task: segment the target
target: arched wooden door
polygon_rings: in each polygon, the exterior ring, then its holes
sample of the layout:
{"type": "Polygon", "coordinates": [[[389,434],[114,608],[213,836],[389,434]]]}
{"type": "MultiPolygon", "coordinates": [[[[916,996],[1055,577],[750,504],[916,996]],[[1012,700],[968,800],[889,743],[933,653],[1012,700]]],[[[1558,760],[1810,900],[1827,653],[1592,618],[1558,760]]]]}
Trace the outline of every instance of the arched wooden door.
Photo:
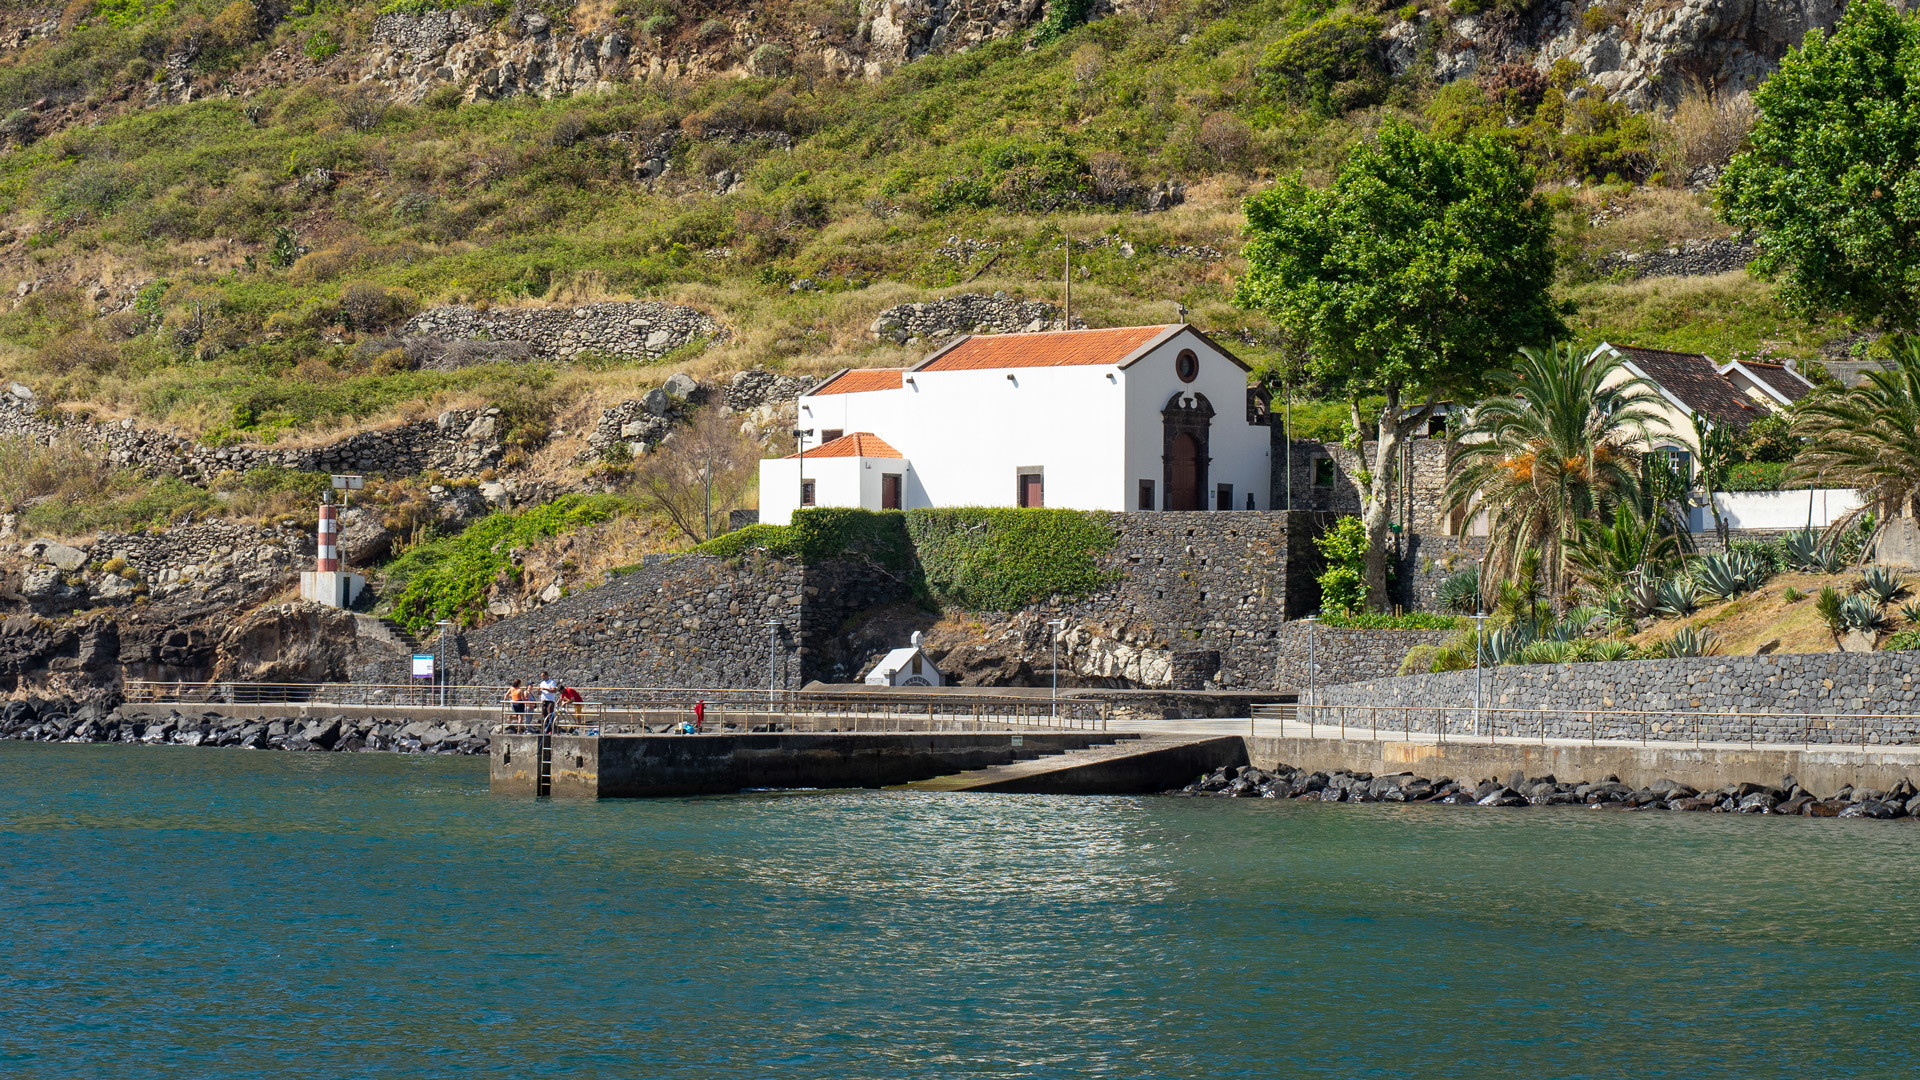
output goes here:
{"type": "Polygon", "coordinates": [[[1190,434],[1182,432],[1172,439],[1169,488],[1169,510],[1188,511],[1205,509],[1202,499],[1202,457],[1197,440],[1190,434]]]}

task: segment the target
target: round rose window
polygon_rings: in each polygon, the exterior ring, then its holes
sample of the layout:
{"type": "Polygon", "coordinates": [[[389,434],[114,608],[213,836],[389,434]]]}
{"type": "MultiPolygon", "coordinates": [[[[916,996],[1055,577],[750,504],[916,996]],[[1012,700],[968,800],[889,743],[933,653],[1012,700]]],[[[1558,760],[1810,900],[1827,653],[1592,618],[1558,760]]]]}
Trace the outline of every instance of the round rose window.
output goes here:
{"type": "Polygon", "coordinates": [[[1176,374],[1182,382],[1192,382],[1198,376],[1198,362],[1196,354],[1190,350],[1181,350],[1176,359],[1176,374]]]}

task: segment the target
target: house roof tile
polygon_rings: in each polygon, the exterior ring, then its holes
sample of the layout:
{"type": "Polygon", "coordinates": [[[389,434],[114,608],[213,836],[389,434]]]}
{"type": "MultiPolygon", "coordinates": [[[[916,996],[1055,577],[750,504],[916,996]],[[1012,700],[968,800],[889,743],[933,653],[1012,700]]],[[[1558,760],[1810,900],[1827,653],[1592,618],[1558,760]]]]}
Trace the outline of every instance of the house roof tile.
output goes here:
{"type": "Polygon", "coordinates": [[[969,336],[936,353],[915,367],[913,371],[944,371],[1121,364],[1148,343],[1179,327],[1170,324],[1102,329],[1013,334],[969,336]]]}
{"type": "Polygon", "coordinates": [[[1743,427],[1766,414],[1748,401],[1706,355],[1624,346],[1612,346],[1622,355],[1689,409],[1716,423],[1725,423],[1743,427]]]}
{"type": "MultiPolygon", "coordinates": [[[[829,441],[815,448],[807,450],[805,455],[808,459],[828,457],[858,457],[904,459],[904,455],[874,434],[865,432],[854,432],[829,441]]],[[[787,458],[798,458],[800,454],[788,454],[787,458]]]]}
{"type": "Polygon", "coordinates": [[[904,369],[898,368],[845,369],[807,392],[805,396],[817,396],[897,389],[901,389],[904,369]]]}
{"type": "Polygon", "coordinates": [[[1796,401],[1811,391],[1810,385],[1795,373],[1789,370],[1783,365],[1743,360],[1741,366],[1791,402],[1796,401]]]}

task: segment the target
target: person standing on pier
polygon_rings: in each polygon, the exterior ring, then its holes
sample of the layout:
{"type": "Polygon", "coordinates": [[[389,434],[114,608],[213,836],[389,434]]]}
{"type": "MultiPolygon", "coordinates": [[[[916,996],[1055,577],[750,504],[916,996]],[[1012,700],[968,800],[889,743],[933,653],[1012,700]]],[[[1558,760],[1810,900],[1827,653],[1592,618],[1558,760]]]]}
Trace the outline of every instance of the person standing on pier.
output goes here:
{"type": "Polygon", "coordinates": [[[543,670],[539,685],[542,719],[551,723],[558,699],[559,683],[543,670]]]}

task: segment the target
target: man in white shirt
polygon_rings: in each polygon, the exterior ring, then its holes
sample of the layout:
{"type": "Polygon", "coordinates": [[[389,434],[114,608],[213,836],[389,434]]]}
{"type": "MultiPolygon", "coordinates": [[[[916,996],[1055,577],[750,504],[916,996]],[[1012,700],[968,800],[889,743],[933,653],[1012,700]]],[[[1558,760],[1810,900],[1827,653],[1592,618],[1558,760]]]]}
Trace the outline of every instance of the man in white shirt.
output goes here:
{"type": "Polygon", "coordinates": [[[539,685],[542,717],[544,721],[551,721],[557,704],[559,688],[557,680],[553,679],[548,672],[543,671],[539,685]]]}

